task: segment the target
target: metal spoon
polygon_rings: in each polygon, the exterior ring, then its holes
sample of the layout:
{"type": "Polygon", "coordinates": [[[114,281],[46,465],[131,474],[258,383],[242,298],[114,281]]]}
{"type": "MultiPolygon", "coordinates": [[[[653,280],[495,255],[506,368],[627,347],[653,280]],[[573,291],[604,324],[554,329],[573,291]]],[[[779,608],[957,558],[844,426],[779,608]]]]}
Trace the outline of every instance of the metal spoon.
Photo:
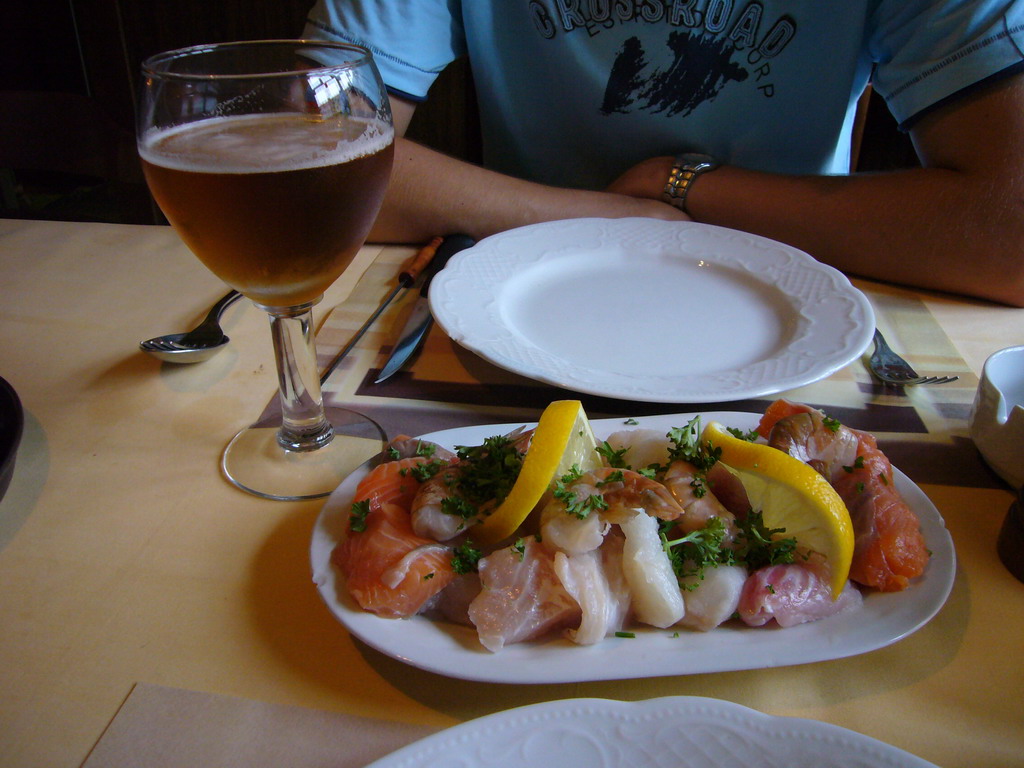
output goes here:
{"type": "Polygon", "coordinates": [[[221,350],[230,341],[219,325],[219,318],[225,309],[242,296],[239,292],[232,290],[218,301],[212,308],[202,323],[190,332],[160,336],[140,342],[139,346],[144,351],[166,362],[179,363],[196,363],[206,360],[221,350]]]}

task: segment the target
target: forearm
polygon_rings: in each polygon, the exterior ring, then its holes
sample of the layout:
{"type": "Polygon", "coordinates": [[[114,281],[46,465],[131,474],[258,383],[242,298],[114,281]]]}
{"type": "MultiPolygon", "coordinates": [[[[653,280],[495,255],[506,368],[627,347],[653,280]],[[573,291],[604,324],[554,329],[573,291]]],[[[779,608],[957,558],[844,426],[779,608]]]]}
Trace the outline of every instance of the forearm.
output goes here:
{"type": "Polygon", "coordinates": [[[557,188],[509,177],[444,155],[405,139],[396,142],[394,169],[382,210],[370,234],[370,240],[380,242],[418,242],[440,233],[462,232],[478,238],[526,224],[566,218],[643,216],[668,219],[685,219],[684,215],[660,201],[604,192],[557,188]]]}
{"type": "MultiPolygon", "coordinates": [[[[784,176],[725,166],[698,177],[687,198],[687,208],[694,220],[759,234],[796,247],[848,274],[978,297],[1015,305],[1024,305],[1024,192],[1015,192],[1017,176],[982,167],[971,170],[936,167],[846,176],[784,176]]],[[[652,198],[659,197],[673,160],[662,156],[638,164],[609,187],[619,192],[652,198]]]]}
{"type": "MultiPolygon", "coordinates": [[[[926,288],[969,295],[1024,307],[1024,173],[1024,75],[1015,75],[963,97],[923,117],[910,131],[923,167],[884,173],[829,177],[773,175],[726,166],[699,177],[689,193],[686,206],[695,220],[756,233],[796,246],[820,260],[852,274],[926,288]]],[[[659,197],[672,161],[670,157],[652,158],[630,169],[610,187],[619,193],[659,197]]]]}
{"type": "Polygon", "coordinates": [[[757,233],[792,245],[849,274],[990,299],[1024,306],[1024,221],[1020,210],[1021,202],[979,176],[948,169],[927,168],[845,177],[784,177],[725,167],[697,180],[687,204],[695,220],[757,233]]]}

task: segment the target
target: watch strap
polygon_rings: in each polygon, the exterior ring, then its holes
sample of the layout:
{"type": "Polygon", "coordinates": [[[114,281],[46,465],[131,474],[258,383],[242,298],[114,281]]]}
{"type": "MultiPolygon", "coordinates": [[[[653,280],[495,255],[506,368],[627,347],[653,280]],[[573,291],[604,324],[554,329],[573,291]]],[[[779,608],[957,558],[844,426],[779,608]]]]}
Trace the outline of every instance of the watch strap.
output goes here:
{"type": "Polygon", "coordinates": [[[663,190],[662,200],[687,213],[686,204],[687,196],[697,177],[718,167],[719,163],[709,156],[695,153],[684,153],[676,157],[663,190]]]}

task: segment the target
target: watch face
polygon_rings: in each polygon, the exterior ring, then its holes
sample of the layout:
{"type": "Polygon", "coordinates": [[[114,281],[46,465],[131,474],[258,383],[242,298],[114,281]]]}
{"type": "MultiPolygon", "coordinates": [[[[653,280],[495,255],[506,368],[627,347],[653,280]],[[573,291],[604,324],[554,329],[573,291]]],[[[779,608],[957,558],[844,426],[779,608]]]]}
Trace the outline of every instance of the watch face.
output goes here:
{"type": "Polygon", "coordinates": [[[687,153],[679,156],[678,160],[680,165],[701,171],[711,170],[717,167],[718,163],[714,158],[709,155],[700,153],[687,153]]]}

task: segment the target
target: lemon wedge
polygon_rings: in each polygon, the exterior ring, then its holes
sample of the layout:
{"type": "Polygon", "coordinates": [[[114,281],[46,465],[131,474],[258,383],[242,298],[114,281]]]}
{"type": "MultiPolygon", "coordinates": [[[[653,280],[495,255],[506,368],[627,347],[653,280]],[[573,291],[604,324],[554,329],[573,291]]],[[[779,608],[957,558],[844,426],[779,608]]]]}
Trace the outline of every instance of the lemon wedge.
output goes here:
{"type": "Polygon", "coordinates": [[[576,464],[583,473],[601,466],[601,459],[596,450],[598,445],[581,403],[577,400],[552,401],[544,410],[536,428],[519,474],[511,490],[502,503],[492,513],[473,529],[472,537],[474,541],[484,545],[492,545],[511,535],[522,523],[552,485],[576,464]]]}
{"type": "Polygon", "coordinates": [[[782,536],[795,538],[800,548],[824,555],[829,571],[829,583],[834,600],[838,597],[848,577],[854,546],[854,535],[849,513],[842,499],[825,478],[808,465],[782,451],[764,444],[754,443],[733,436],[719,423],[710,421],[703,431],[701,439],[721,450],[720,461],[740,479],[747,493],[752,509],[761,511],[766,527],[786,529],[782,536]]]}

